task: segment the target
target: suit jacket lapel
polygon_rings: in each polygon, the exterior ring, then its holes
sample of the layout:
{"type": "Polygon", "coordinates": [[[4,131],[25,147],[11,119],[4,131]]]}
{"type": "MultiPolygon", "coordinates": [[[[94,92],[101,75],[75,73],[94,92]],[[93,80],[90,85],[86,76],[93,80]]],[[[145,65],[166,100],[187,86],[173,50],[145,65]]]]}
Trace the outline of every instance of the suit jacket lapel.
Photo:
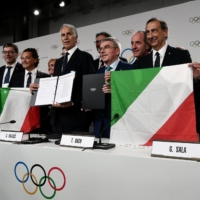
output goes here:
{"type": "Polygon", "coordinates": [[[115,71],[119,71],[122,70],[121,64],[123,63],[120,61],[119,62],[115,70],[115,71]]]}
{"type": "Polygon", "coordinates": [[[1,85],[0,85],[2,88],[3,81],[3,77],[5,69],[5,66],[3,66],[1,67],[0,80],[2,80],[1,84],[0,82],[1,85]]]}
{"type": "Polygon", "coordinates": [[[146,60],[147,58],[147,65],[149,65],[144,67],[146,68],[153,68],[153,51],[152,51],[147,55],[146,60]]]}
{"type": "Polygon", "coordinates": [[[168,45],[166,50],[162,65],[163,66],[168,66],[170,62],[169,62],[171,58],[173,51],[172,53],[172,48],[168,45]]]}

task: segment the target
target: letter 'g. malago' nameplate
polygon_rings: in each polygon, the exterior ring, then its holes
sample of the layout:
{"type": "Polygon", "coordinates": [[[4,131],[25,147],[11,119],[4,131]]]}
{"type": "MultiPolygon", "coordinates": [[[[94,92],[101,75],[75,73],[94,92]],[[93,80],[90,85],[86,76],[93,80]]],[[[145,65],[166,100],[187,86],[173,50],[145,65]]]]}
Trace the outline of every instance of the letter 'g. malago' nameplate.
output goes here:
{"type": "Polygon", "coordinates": [[[80,135],[82,136],[78,135],[73,135],[63,134],[61,140],[60,145],[63,146],[80,147],[86,148],[87,147],[93,147],[94,141],[94,136],[80,135]]]}
{"type": "Polygon", "coordinates": [[[200,160],[200,143],[184,142],[166,141],[153,141],[152,147],[152,151],[151,156],[154,157],[158,157],[175,158],[191,160],[200,160]]]}

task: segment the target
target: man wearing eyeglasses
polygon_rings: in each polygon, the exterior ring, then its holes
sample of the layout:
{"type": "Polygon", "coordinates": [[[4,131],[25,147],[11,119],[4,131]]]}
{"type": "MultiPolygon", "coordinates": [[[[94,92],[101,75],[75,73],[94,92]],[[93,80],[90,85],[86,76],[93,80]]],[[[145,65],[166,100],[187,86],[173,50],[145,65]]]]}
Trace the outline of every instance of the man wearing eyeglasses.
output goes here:
{"type": "Polygon", "coordinates": [[[102,137],[109,138],[110,136],[110,127],[109,125],[112,117],[111,116],[111,92],[109,83],[110,79],[110,74],[113,71],[130,70],[134,68],[134,66],[128,63],[124,62],[119,59],[120,49],[121,49],[121,45],[117,39],[112,37],[107,37],[109,38],[102,39],[99,47],[100,57],[106,65],[104,66],[99,69],[98,69],[97,73],[105,73],[105,84],[103,87],[103,92],[106,93],[106,98],[105,109],[103,110],[95,110],[94,119],[94,131],[95,137],[99,137],[100,132],[103,130],[102,135],[102,137]]]}
{"type": "Polygon", "coordinates": [[[19,53],[18,51],[18,47],[14,44],[12,43],[8,43],[3,46],[3,51],[2,51],[4,59],[6,63],[7,64],[1,67],[0,68],[0,87],[8,87],[10,80],[11,82],[12,77],[20,73],[24,72],[24,69],[21,64],[17,62],[17,58],[19,53]]]}
{"type": "MultiPolygon", "coordinates": [[[[100,53],[99,48],[100,48],[100,44],[103,39],[110,37],[112,37],[111,34],[110,34],[106,32],[99,32],[101,33],[97,33],[96,36],[96,40],[94,42],[96,46],[97,51],[100,53]]],[[[94,66],[96,72],[99,68],[100,68],[104,66],[104,63],[100,57],[94,60],[94,66]]],[[[127,62],[127,59],[125,58],[119,57],[122,61],[127,62]]]]}

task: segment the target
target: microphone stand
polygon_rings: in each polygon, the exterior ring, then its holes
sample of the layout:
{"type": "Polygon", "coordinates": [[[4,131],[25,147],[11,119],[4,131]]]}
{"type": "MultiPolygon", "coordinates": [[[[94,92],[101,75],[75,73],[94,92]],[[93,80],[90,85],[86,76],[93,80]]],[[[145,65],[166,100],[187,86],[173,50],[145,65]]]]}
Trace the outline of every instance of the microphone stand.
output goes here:
{"type": "Polygon", "coordinates": [[[10,124],[15,123],[17,122],[14,120],[10,120],[12,121],[0,123],[1,126],[1,124],[5,124],[12,123],[10,124]]]}
{"type": "Polygon", "coordinates": [[[93,149],[103,149],[105,150],[110,149],[115,147],[115,144],[109,143],[103,143],[101,142],[102,136],[103,131],[107,128],[114,119],[118,119],[119,118],[119,114],[115,114],[113,118],[111,120],[102,130],[99,135],[99,143],[97,143],[95,142],[93,146],[93,149]]]}

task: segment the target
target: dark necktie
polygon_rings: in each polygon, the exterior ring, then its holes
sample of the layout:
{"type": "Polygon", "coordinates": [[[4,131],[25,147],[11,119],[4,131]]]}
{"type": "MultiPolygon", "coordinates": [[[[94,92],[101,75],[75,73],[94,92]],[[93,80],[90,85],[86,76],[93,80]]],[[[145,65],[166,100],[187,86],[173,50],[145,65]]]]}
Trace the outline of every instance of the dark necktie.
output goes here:
{"type": "Polygon", "coordinates": [[[7,66],[6,69],[7,67],[7,72],[4,80],[4,84],[9,83],[10,77],[10,71],[12,67],[13,66],[7,66]]]}
{"type": "Polygon", "coordinates": [[[156,57],[154,67],[160,67],[160,56],[159,52],[156,52],[155,56],[156,54],[156,57]]]}
{"type": "Polygon", "coordinates": [[[29,86],[31,83],[32,78],[31,75],[33,73],[29,72],[28,73],[28,77],[26,87],[30,87],[29,86]]]}
{"type": "Polygon", "coordinates": [[[67,52],[66,51],[63,61],[62,74],[65,74],[67,70],[68,57],[69,53],[67,52]]]}

